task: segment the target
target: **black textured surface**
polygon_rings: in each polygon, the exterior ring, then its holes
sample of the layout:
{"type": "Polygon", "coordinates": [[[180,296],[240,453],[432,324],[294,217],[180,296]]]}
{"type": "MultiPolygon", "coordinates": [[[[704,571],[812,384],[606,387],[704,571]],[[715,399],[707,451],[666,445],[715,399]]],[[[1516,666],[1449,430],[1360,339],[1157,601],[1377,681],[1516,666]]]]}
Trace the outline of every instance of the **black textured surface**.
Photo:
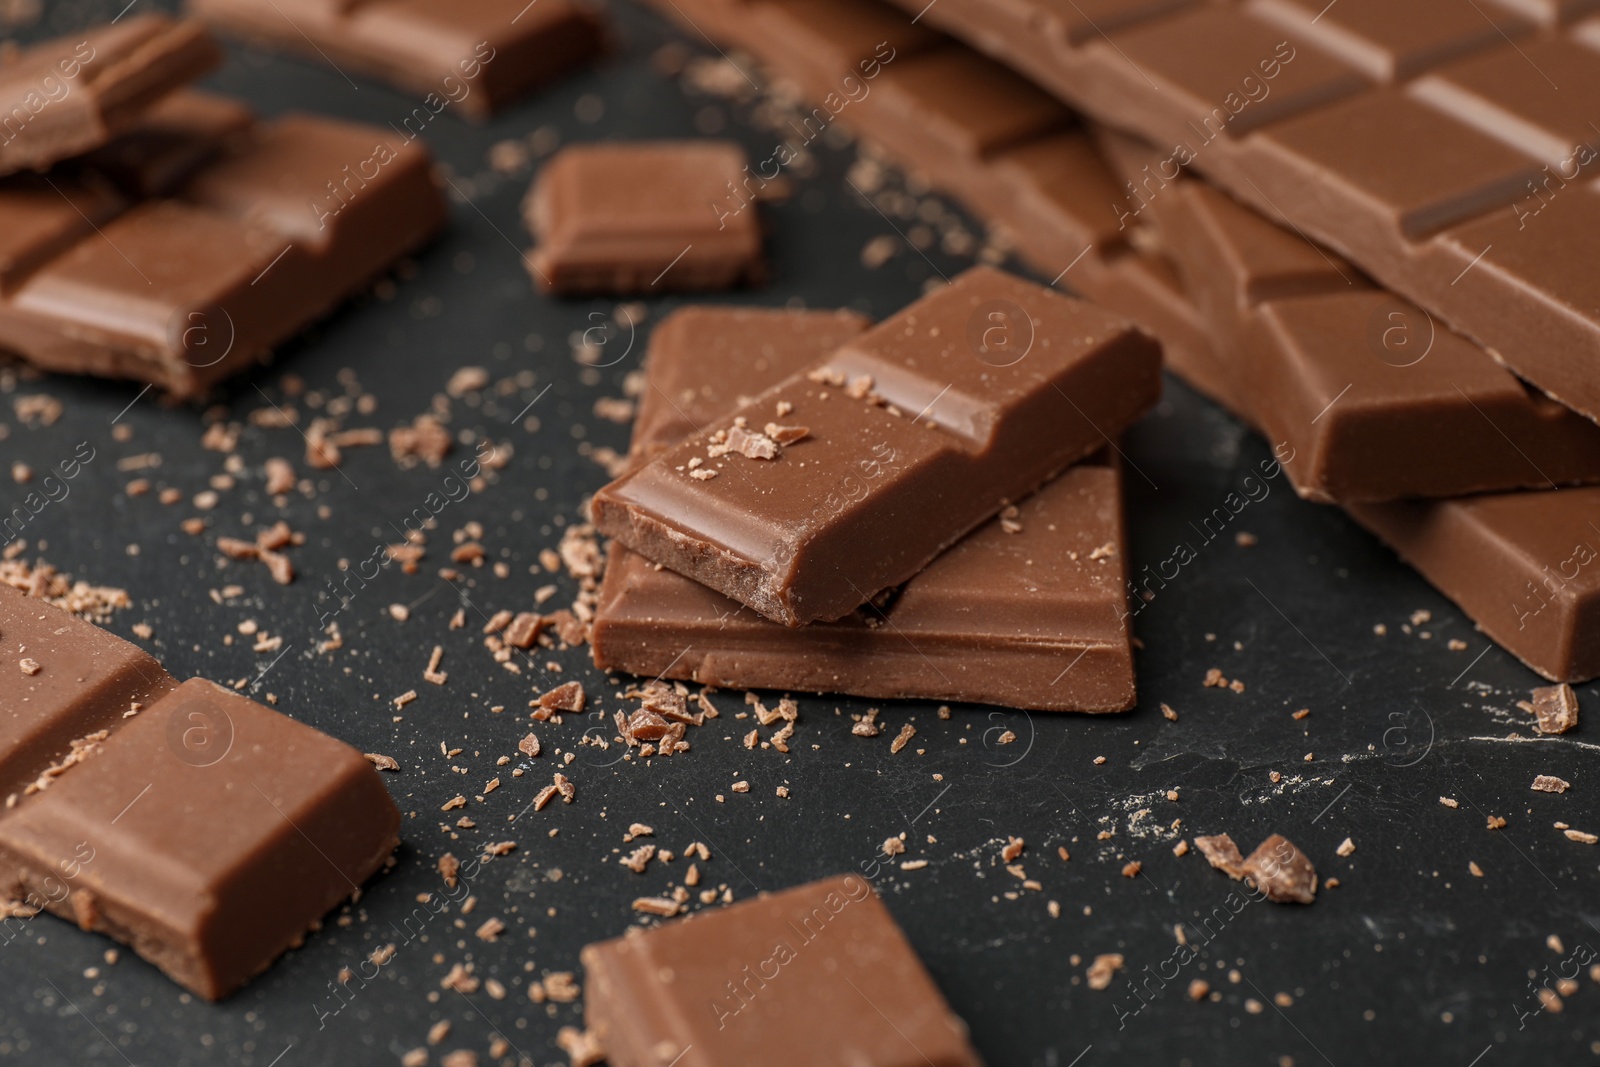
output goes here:
{"type": "MultiPolygon", "coordinates": [[[[158,451],[154,482],[194,494],[222,469],[222,455],[200,449],[200,413],[141,400],[121,417],[133,439],[114,443],[109,424],[138,393],[130,386],[50,378],[16,387],[61,398],[67,415],[53,427],[23,427],[6,402],[0,455],[44,471],[87,440],[98,456],[27,529],[30,551],[83,579],[127,587],[136,602],[112,627],[153,626],[148,646],[178,677],[257,678],[285,712],[403,765],[386,779],[406,816],[399,866],[370,885],[349,927],[330,926],[223,1005],[199,1003],[126,951],[108,967],[105,941],[47,916],[18,925],[0,949],[0,1057],[41,1064],[393,1064],[443,1019],[452,1031],[431,1055],[473,1048],[485,1064],[496,1033],[533,1064],[565,1062],[553,1041],[580,1006],[536,1007],[525,995],[530,976],[577,968],[578,948],[635,922],[629,901],[682,879],[683,860],[635,875],[616,862],[629,823],[651,823],[662,847],[708,844],[707,881],[743,897],[847,869],[866,869],[993,1067],[1122,1064],[1574,1063],[1595,1057],[1596,853],[1552,824],[1599,832],[1590,725],[1560,739],[1537,739],[1515,704],[1537,680],[1338,511],[1296,501],[1283,478],[1261,479],[1267,446],[1178,384],[1126,441],[1133,566],[1157,568],[1185,541],[1194,555],[1138,615],[1140,707],[1119,718],[1047,717],[964,705],[942,722],[929,704],[884,704],[881,738],[851,736],[853,701],[805,696],[792,754],[745,750],[731,715],[692,733],[690,754],[646,763],[576,744],[593,717],[536,727],[546,750],[523,779],[510,777],[537,674],[504,672],[482,647],[478,627],[445,628],[465,595],[470,616],[526,606],[547,577],[528,572],[605,476],[579,442],[622,448],[627,430],[590,414],[638,363],[647,335],[613,337],[597,377],[570,358],[568,337],[606,319],[611,301],[554,302],[533,295],[518,253],[528,244],[517,210],[530,172],[498,179],[487,171],[488,146],[548,124],[567,141],[725,131],[764,159],[775,143],[741,107],[685,93],[649,68],[651,51],[681,35],[631,6],[618,9],[619,54],[480,128],[442,113],[425,136],[473,202],[455,201],[450,229],[387,299],[361,298],[222,396],[233,419],[277,402],[286,372],[333,396],[347,367],[380,406],[346,425],[394,426],[425,410],[458,365],[536,374],[532,387],[488,403],[453,405],[452,427],[513,444],[515,457],[490,489],[445,509],[419,575],[387,570],[339,611],[343,650],[314,653],[338,559],[364,560],[443,479],[445,470],[398,470],[383,448],[350,449],[340,472],[308,472],[296,430],[245,427],[238,450],[248,466],[199,540],[177,530],[194,508],[123,495],[119,457],[158,451]],[[1172,847],[1179,837],[1222,830],[1248,849],[1270,832],[1284,832],[1340,883],[1309,907],[1226,903],[1239,886],[1172,847]],[[435,859],[510,838],[521,847],[478,873],[472,914],[444,911],[410,941],[397,931],[424,892],[441,890],[435,859]],[[282,516],[306,536],[294,585],[278,587],[258,565],[219,565],[215,535],[247,535],[282,516]],[[471,520],[511,576],[470,569],[458,591],[439,578],[452,531],[471,520]],[[279,511],[262,493],[261,461],[288,455],[319,490],[279,511]],[[509,821],[550,778],[556,751],[573,751],[577,800],[509,821]],[[335,999],[329,983],[386,942],[400,947],[376,978],[335,999]],[[505,1000],[440,989],[453,963],[505,984],[505,1000]],[[285,640],[281,659],[221,639],[247,618],[285,640]],[[1582,987],[1561,1012],[1541,1011],[1534,989],[1575,971],[1582,987]],[[1110,990],[1089,991],[1083,971],[1096,954],[1127,958],[1110,990]],[[1028,842],[1020,862],[1043,891],[1025,891],[998,856],[1011,835],[1028,842]],[[1202,530],[1233,492],[1250,501],[1213,541],[1202,530]],[[456,831],[440,804],[460,792],[477,829],[456,831]],[[446,687],[420,679],[433,644],[445,646],[446,687]],[[1564,797],[1529,792],[1537,772],[1574,782],[1564,797]],[[1200,685],[1210,667],[1246,683],[1242,694],[1200,685]],[[905,831],[908,854],[881,864],[880,842],[905,831]],[[1200,977],[1222,997],[1192,1004],[1184,990],[1200,977]],[[508,926],[495,944],[472,935],[491,916],[508,926]],[[248,593],[220,607],[207,592],[231,582],[248,593]],[[895,757],[888,742],[906,721],[919,732],[895,757]],[[1199,955],[1177,965],[1175,924],[1199,955]],[[396,716],[390,698],[414,687],[422,696],[396,716]],[[535,397],[536,432],[511,421],[535,397]],[[413,605],[408,623],[389,618],[390,603],[413,605]],[[1404,632],[1419,608],[1433,619],[1404,632]]],[[[861,267],[861,246],[895,230],[844,182],[852,150],[828,149],[771,219],[773,280],[765,290],[715,298],[770,305],[853,306],[881,318],[914,298],[935,268],[951,274],[966,260],[904,251],[877,271],[861,267]]],[[[294,107],[383,124],[400,123],[414,102],[366,80],[237,47],[211,84],[271,114],[294,107]]],[[[54,3],[27,36],[66,31],[115,14],[118,3],[54,3]]],[[[606,712],[621,706],[582,651],[538,656],[585,682],[606,712]]],[[[651,322],[684,300],[650,300],[651,322]]],[[[0,500],[7,510],[23,490],[4,480],[0,500]]]]}

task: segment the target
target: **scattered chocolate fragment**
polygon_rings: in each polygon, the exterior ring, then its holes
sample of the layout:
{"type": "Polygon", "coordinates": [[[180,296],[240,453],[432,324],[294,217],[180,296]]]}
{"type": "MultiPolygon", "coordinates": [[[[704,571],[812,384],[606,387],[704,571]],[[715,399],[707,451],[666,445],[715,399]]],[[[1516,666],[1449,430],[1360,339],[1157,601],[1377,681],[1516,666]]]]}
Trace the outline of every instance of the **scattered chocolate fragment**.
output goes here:
{"type": "Polygon", "coordinates": [[[715,141],[580,144],[561,149],[541,169],[524,205],[525,220],[537,243],[527,262],[535,281],[542,290],[565,294],[602,293],[653,293],[725,289],[763,277],[760,223],[755,205],[736,198],[747,169],[745,153],[736,143],[715,141]]]}
{"type": "Polygon", "coordinates": [[[538,697],[536,702],[539,708],[552,712],[581,712],[586,704],[586,697],[582,684],[576,681],[571,681],[560,685],[538,697]]]}
{"type": "Polygon", "coordinates": [[[1570,685],[1563,683],[1552,686],[1535,688],[1532,692],[1532,701],[1518,701],[1518,707],[1536,717],[1535,730],[1543,734],[1562,734],[1576,727],[1579,715],[1579,705],[1576,694],[1570,685]]]}
{"type": "Polygon", "coordinates": [[[1317,875],[1308,858],[1282,835],[1275,834],[1268,837],[1243,862],[1241,870],[1270,901],[1281,903],[1312,903],[1317,889],[1317,875]]]}
{"type": "Polygon", "coordinates": [[[1125,960],[1123,955],[1119,953],[1098,954],[1091,963],[1086,972],[1086,978],[1089,989],[1098,991],[1108,989],[1117,971],[1124,967],[1125,960]]]}
{"type": "MultiPolygon", "coordinates": [[[[980,1061],[968,1042],[965,1025],[954,1015],[867,881],[847,875],[768,895],[584,948],[582,957],[586,970],[585,1025],[604,1047],[612,1067],[658,1067],[687,1052],[683,1064],[711,1065],[760,1063],[772,1067],[824,1064],[894,1067],[932,1064],[938,1067],[978,1067],[980,1061]],[[771,1000],[732,997],[729,983],[738,984],[753,951],[759,959],[782,960],[785,993],[771,1000]]],[[[637,911],[672,918],[681,906],[666,898],[641,898],[633,903],[637,911]]]]}
{"type": "Polygon", "coordinates": [[[1224,833],[1210,836],[1198,836],[1194,838],[1194,845],[1213,867],[1224,872],[1236,880],[1242,877],[1244,872],[1244,857],[1229,835],[1224,833]]]}
{"type": "Polygon", "coordinates": [[[1531,786],[1531,790],[1558,794],[1566,792],[1570,787],[1570,782],[1555,776],[1541,774],[1534,778],[1531,786]]]}

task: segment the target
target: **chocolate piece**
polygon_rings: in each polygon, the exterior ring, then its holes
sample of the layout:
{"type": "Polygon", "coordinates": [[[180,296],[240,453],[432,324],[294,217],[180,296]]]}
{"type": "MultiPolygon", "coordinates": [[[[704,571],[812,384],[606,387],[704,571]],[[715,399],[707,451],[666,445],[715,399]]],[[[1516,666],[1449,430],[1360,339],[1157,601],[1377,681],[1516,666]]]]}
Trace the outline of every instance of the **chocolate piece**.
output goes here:
{"type": "Polygon", "coordinates": [[[730,142],[685,142],[579,144],[562,149],[544,165],[525,199],[525,220],[538,245],[528,257],[529,269],[541,290],[566,294],[689,291],[724,289],[761,279],[761,227],[743,149],[730,142]]]}
{"type": "Polygon", "coordinates": [[[422,131],[409,129],[413,120],[424,126],[446,106],[480,120],[538,88],[592,61],[606,46],[606,25],[589,6],[569,0],[472,0],[466,4],[449,0],[188,0],[189,11],[226,32],[318,58],[338,69],[365,73],[424,98],[427,108],[404,120],[412,137],[422,131]]]}
{"type": "MultiPolygon", "coordinates": [[[[1041,710],[1105,712],[1129,709],[1135,700],[1132,652],[1125,620],[1127,575],[1118,470],[1091,460],[1069,470],[1023,501],[1014,517],[991,520],[935,559],[883,607],[865,607],[839,621],[789,629],[772,622],[720,594],[613,544],[590,636],[597,666],[726,687],[845,692],[866,697],[972,701],[1041,710]]],[[[866,326],[850,313],[685,308],[662,321],[651,337],[647,387],[634,428],[634,457],[650,457],[729,411],[747,396],[813,362],[866,326]]]]}
{"type": "Polygon", "coordinates": [[[197,21],[178,21],[150,13],[34,45],[0,66],[0,176],[28,168],[38,169],[105,144],[163,97],[221,64],[222,52],[197,21]]]}
{"type": "Polygon", "coordinates": [[[585,1020],[615,1067],[714,1067],[848,1064],[857,1067],[977,1067],[982,1063],[970,1045],[964,1023],[953,1013],[868,881],[852,873],[695,915],[585,948],[585,1020]]]}
{"type": "Polygon", "coordinates": [[[1100,310],[987,268],[975,267],[740,410],[599,491],[590,506],[596,527],[625,545],[740,601],[765,616],[790,625],[842,617],[876,593],[909,579],[960,537],[1119,433],[1153,404],[1159,392],[1159,348],[1124,322],[1100,310]],[[776,419],[809,429],[807,437],[766,459],[750,459],[745,439],[776,419]]]}
{"type": "Polygon", "coordinates": [[[1260,843],[1250,855],[1244,858],[1241,868],[1243,875],[1255,883],[1257,890],[1272,902],[1309,904],[1314,901],[1319,878],[1309,859],[1291,842],[1280,834],[1273,834],[1260,843]]]}
{"type": "MultiPolygon", "coordinates": [[[[1388,286],[1478,342],[1518,374],[1589,418],[1600,419],[1600,380],[1591,371],[1600,354],[1600,298],[1586,237],[1600,225],[1600,202],[1582,177],[1600,156],[1590,119],[1600,108],[1599,33],[1591,22],[1529,37],[1527,21],[1503,10],[1468,12],[1450,0],[1352,0],[1332,9],[1318,0],[1261,0],[1244,5],[1107,2],[1125,28],[1108,29],[1076,8],[1043,0],[894,0],[1028,75],[1089,115],[1166,147],[1247,203],[1342,252],[1388,286]],[[1096,33],[1072,33],[1079,22],[1090,22],[1096,33]]],[[[1559,26],[1596,5],[1530,0],[1512,6],[1541,24],[1559,26]]]]}
{"type": "Polygon", "coordinates": [[[155,660],[133,645],[60,609],[0,582],[0,673],[7,696],[0,704],[0,796],[12,796],[70,749],[73,741],[117,725],[127,713],[150,702],[176,685],[155,660]],[[32,660],[36,670],[18,670],[23,660],[32,660]]]}
{"type": "Polygon", "coordinates": [[[155,117],[141,144],[108,148],[109,172],[126,183],[121,195],[90,171],[44,184],[14,180],[0,186],[0,246],[0,343],[42,368],[148,381],[186,399],[259,358],[321,316],[442,227],[446,211],[425,147],[369,127],[292,114],[243,132],[232,109],[181,100],[155,117]],[[130,196],[167,184],[206,153],[218,152],[169,198],[130,203],[130,196]]]}
{"type": "Polygon", "coordinates": [[[1563,683],[1557,685],[1532,689],[1531,701],[1518,701],[1518,707],[1535,716],[1535,732],[1543,734],[1563,734],[1578,726],[1579,702],[1571,686],[1563,683]]]}
{"type": "Polygon", "coordinates": [[[1553,681],[1580,682],[1600,675],[1600,538],[1594,527],[1600,520],[1600,488],[1571,488],[1551,491],[1495,494],[1447,500],[1348,505],[1347,510],[1471,616],[1481,629],[1534,670],[1553,681]]]}
{"type": "Polygon", "coordinates": [[[1484,351],[1402,299],[1372,287],[1356,269],[1199,182],[1174,183],[1150,202],[1169,252],[1181,267],[1191,294],[1213,325],[1218,351],[1229,353],[1235,388],[1266,438],[1295,457],[1284,467],[1301,495],[1316,500],[1379,500],[1600,481],[1600,426],[1532,392],[1484,351]]]}
{"type": "Polygon", "coordinates": [[[0,771],[8,787],[53,760],[51,772],[21,794],[13,794],[0,818],[0,896],[46,909],[124,942],[188,989],[211,1000],[225,996],[265,968],[385,862],[397,842],[399,814],[372,766],[359,752],[287,717],[201,679],[178,685],[142,651],[56,608],[0,584],[0,655],[24,654],[37,668],[22,672],[21,700],[8,702],[0,719],[0,771]]]}

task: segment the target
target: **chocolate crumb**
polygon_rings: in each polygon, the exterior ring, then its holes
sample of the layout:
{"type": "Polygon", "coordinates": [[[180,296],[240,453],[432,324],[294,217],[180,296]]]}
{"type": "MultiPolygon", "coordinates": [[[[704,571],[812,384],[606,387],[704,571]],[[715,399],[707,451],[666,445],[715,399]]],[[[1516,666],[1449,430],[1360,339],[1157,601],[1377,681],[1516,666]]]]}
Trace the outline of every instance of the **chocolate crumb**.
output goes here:
{"type": "Polygon", "coordinates": [[[1570,685],[1564,683],[1557,685],[1532,689],[1532,701],[1518,701],[1518,707],[1535,716],[1535,731],[1544,734],[1560,734],[1572,730],[1578,723],[1579,705],[1576,695],[1570,685]]]}

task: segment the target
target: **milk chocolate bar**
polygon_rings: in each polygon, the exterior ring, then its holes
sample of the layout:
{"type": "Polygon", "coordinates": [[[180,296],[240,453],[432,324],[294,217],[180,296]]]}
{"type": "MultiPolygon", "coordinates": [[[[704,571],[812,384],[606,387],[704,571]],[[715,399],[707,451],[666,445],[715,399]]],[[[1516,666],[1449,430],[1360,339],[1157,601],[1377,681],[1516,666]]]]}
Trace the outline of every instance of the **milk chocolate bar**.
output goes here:
{"type": "Polygon", "coordinates": [[[632,549],[787,625],[840,618],[878,594],[909,579],[956,540],[1069,465],[1106,444],[1155,403],[1160,389],[1159,346],[1123,319],[989,268],[968,271],[747,405],[602,489],[590,505],[596,528],[632,549]]]}
{"type": "MultiPolygon", "coordinates": [[[[592,61],[606,47],[606,25],[588,5],[567,0],[306,0],[188,0],[190,12],[223,31],[321,59],[339,70],[366,73],[422,98],[433,113],[450,106],[469,118],[482,119],[529,93],[592,61]]],[[[417,116],[425,124],[432,115],[417,116]]]]}
{"type": "Polygon", "coordinates": [[[0,344],[43,369],[150,381],[177,397],[194,398],[220,379],[258,360],[327,312],[441,228],[447,212],[425,147],[386,130],[292,114],[252,127],[233,107],[184,96],[149,117],[128,143],[115,143],[51,177],[19,176],[0,184],[0,344]]]}
{"type": "Polygon", "coordinates": [[[559,151],[541,169],[524,204],[526,223],[538,244],[526,260],[535,283],[544,291],[566,294],[629,293],[718,290],[762,279],[761,225],[755,205],[737,195],[747,171],[745,152],[735,143],[710,141],[575,144],[559,151]]]}
{"type": "Polygon", "coordinates": [[[139,118],[154,103],[221,64],[222,52],[200,23],[192,20],[175,21],[162,15],[145,14],[32,46],[0,64],[0,176],[25,169],[41,169],[104,144],[139,118]]]}
{"type": "Polygon", "coordinates": [[[1357,269],[1198,181],[1173,182],[1149,205],[1191,294],[1214,328],[1215,350],[1228,353],[1231,372],[1256,424],[1275,446],[1287,444],[1296,460],[1285,467],[1301,496],[1319,500],[1353,501],[1462,495],[1482,491],[1600,481],[1600,426],[1526,387],[1482,349],[1406,301],[1371,285],[1357,269]]]}
{"type": "Polygon", "coordinates": [[[954,1014],[884,905],[865,879],[851,873],[705,912],[584,948],[585,1021],[605,1049],[611,1067],[710,1067],[848,1065],[855,1067],[982,1067],[962,1021],[954,1014]]]}
{"type": "MultiPolygon", "coordinates": [[[[838,621],[788,629],[745,607],[614,543],[589,638],[596,666],[725,687],[839,692],[868,697],[980,702],[1038,710],[1105,712],[1127,710],[1135,700],[1133,656],[1125,619],[1127,572],[1119,470],[1093,459],[1073,467],[1021,502],[1015,515],[992,520],[943,553],[882,606],[866,606],[838,621]]],[[[631,455],[641,461],[662,451],[761,391],[830,352],[867,325],[850,313],[686,308],[663,320],[653,333],[631,455]]]]}
{"type": "Polygon", "coordinates": [[[399,814],[371,764],[357,751],[309,727],[202,679],[179,684],[139,649],[54,607],[0,583],[0,666],[22,680],[19,699],[7,701],[0,719],[0,785],[9,795],[0,819],[0,896],[31,909],[47,910],[124,942],[183,986],[208,999],[221,999],[264,969],[384,864],[397,843],[399,814]]]}
{"type": "Polygon", "coordinates": [[[1216,181],[1234,196],[1328,245],[1480,344],[1523,378],[1590,418],[1600,418],[1600,276],[1593,268],[1588,238],[1600,224],[1600,203],[1590,179],[1600,148],[1592,117],[1600,111],[1600,22],[1577,20],[1597,5],[1553,0],[1463,6],[1451,0],[1339,0],[1260,0],[1234,5],[1185,0],[1113,0],[1084,7],[1045,0],[895,0],[901,7],[964,38],[1101,121],[1144,137],[1216,181]]]}
{"type": "Polygon", "coordinates": [[[1479,495],[1447,500],[1347,505],[1349,514],[1385,542],[1472,617],[1480,629],[1538,673],[1551,680],[1576,683],[1600,676],[1600,487],[1579,487],[1554,490],[1479,495]]]}

